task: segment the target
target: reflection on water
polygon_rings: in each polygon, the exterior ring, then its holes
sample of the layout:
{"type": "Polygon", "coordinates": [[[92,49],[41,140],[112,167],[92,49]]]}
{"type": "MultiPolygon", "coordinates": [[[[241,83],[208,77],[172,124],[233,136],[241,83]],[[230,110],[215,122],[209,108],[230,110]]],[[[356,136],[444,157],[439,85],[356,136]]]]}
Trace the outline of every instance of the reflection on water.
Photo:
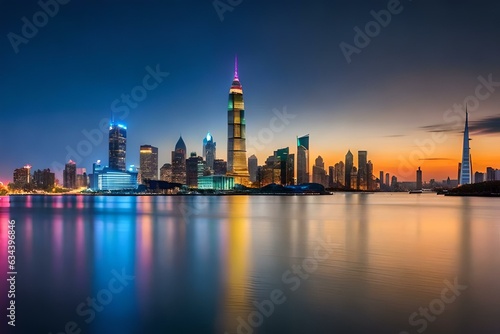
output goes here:
{"type": "MultiPolygon", "coordinates": [[[[240,325],[259,310],[255,305],[270,299],[271,291],[278,289],[284,292],[285,303],[274,305],[271,314],[251,330],[256,333],[416,333],[422,326],[408,321],[411,315],[422,307],[429,307],[449,282],[456,280],[468,288],[431,321],[427,321],[425,333],[500,333],[500,284],[500,203],[495,198],[456,198],[431,195],[385,194],[347,194],[317,197],[307,196],[248,197],[244,196],[184,197],[120,197],[52,196],[10,197],[0,199],[0,256],[7,259],[7,221],[16,219],[17,292],[16,297],[19,333],[60,333],[71,320],[85,333],[236,333],[240,325]],[[333,253],[293,289],[282,275],[313,256],[315,247],[324,240],[334,245],[333,253]],[[111,292],[117,273],[132,277],[120,291],[111,292]]],[[[8,291],[4,279],[0,284],[1,291],[8,291]]],[[[1,269],[7,272],[7,261],[2,260],[1,269]]],[[[6,299],[2,297],[0,307],[7,307],[6,299]]]]}

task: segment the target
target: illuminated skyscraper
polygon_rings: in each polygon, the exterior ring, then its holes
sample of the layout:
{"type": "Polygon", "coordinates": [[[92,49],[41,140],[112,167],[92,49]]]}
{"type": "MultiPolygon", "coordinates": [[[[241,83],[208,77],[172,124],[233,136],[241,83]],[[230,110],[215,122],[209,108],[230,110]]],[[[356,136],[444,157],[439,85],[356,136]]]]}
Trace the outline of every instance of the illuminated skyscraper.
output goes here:
{"type": "Polygon", "coordinates": [[[142,183],[146,180],[158,180],[158,148],[150,145],[140,145],[140,176],[142,183]]]}
{"type": "Polygon", "coordinates": [[[27,165],[22,168],[15,169],[13,175],[13,181],[16,185],[23,186],[27,185],[27,184],[31,183],[31,174],[30,169],[31,171],[31,165],[27,165]]]}
{"type": "Polygon", "coordinates": [[[122,171],[126,171],[126,148],[127,128],[122,124],[111,122],[109,130],[109,169],[113,170],[122,171]]]}
{"type": "Polygon", "coordinates": [[[244,105],[242,86],[239,80],[238,73],[238,63],[236,57],[235,62],[235,67],[234,78],[229,92],[228,109],[228,128],[227,167],[227,175],[234,177],[234,182],[237,184],[249,184],[249,173],[247,168],[246,145],[246,129],[244,105]]]}
{"type": "Polygon", "coordinates": [[[469,140],[468,117],[467,106],[466,109],[466,116],[464,133],[463,140],[463,144],[462,159],[459,176],[459,185],[467,184],[471,184],[471,174],[472,176],[471,170],[470,153],[469,140]]]}
{"type": "Polygon", "coordinates": [[[349,149],[345,157],[345,184],[346,188],[351,188],[352,182],[351,183],[351,178],[352,170],[354,165],[353,160],[353,154],[352,154],[349,149]]]}
{"type": "Polygon", "coordinates": [[[181,136],[176,144],[175,149],[172,153],[172,182],[175,183],[186,184],[186,146],[181,136]]]}
{"type": "Polygon", "coordinates": [[[213,138],[209,132],[203,140],[203,142],[202,155],[206,162],[206,166],[210,168],[212,171],[214,168],[214,161],[216,158],[216,144],[213,139],[213,138]]]}
{"type": "Polygon", "coordinates": [[[309,135],[302,136],[304,137],[297,138],[297,184],[310,183],[309,176],[309,135]]]}

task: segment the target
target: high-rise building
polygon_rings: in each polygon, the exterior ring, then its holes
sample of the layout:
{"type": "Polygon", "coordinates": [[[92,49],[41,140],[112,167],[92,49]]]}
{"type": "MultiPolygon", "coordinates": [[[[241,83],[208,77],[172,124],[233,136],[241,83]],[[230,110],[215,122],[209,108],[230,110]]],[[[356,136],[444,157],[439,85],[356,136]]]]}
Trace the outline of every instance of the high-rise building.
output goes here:
{"type": "Polygon", "coordinates": [[[248,164],[249,176],[250,182],[256,182],[257,180],[258,158],[254,155],[251,155],[248,159],[248,164]]]}
{"type": "Polygon", "coordinates": [[[294,184],[294,155],[289,153],[289,149],[287,146],[286,148],[278,149],[274,155],[279,166],[280,172],[280,181],[281,185],[290,185],[294,184]]]}
{"type": "Polygon", "coordinates": [[[27,165],[22,168],[15,169],[13,175],[13,182],[18,186],[24,186],[30,183],[31,183],[31,166],[27,165]]]}
{"type": "Polygon", "coordinates": [[[167,163],[165,163],[160,169],[160,180],[163,181],[172,182],[172,165],[167,163]]]}
{"type": "Polygon", "coordinates": [[[182,184],[186,184],[186,146],[181,135],[176,144],[174,151],[172,151],[172,182],[182,184]]]}
{"type": "Polygon", "coordinates": [[[88,187],[88,176],[86,172],[86,168],[81,168],[81,167],[76,169],[76,186],[77,188],[86,187],[84,188],[88,187]]]}
{"type": "Polygon", "coordinates": [[[326,187],[328,186],[327,183],[327,177],[326,172],[324,168],[324,162],[322,157],[318,156],[315,160],[315,164],[313,167],[313,183],[317,183],[321,184],[326,187]]]}
{"type": "Polygon", "coordinates": [[[64,188],[71,189],[75,189],[76,187],[76,163],[71,160],[65,165],[65,168],[63,172],[63,184],[64,188]]]}
{"type": "Polygon", "coordinates": [[[486,172],[486,181],[494,181],[496,180],[495,169],[491,167],[487,167],[486,172]]]}
{"type": "Polygon", "coordinates": [[[97,162],[93,164],[92,174],[90,176],[90,184],[89,188],[95,191],[123,191],[128,190],[132,191],[137,189],[137,180],[138,174],[136,170],[133,166],[128,170],[123,171],[107,168],[102,166],[99,159],[97,162]]]}
{"type": "Polygon", "coordinates": [[[335,173],[334,178],[334,183],[335,187],[340,188],[345,187],[345,166],[343,161],[339,161],[339,162],[335,164],[334,169],[335,173]]]}
{"type": "Polygon", "coordinates": [[[390,174],[388,173],[386,173],[385,176],[385,184],[388,188],[390,185],[390,181],[389,183],[390,178],[390,174]]]}
{"type": "Polygon", "coordinates": [[[246,127],[243,94],[242,86],[239,80],[238,73],[238,63],[236,57],[235,62],[235,67],[234,78],[229,92],[228,109],[228,127],[227,166],[227,175],[234,177],[234,182],[237,184],[242,184],[244,185],[249,183],[249,173],[247,168],[246,147],[246,127]]]}
{"type": "Polygon", "coordinates": [[[142,184],[146,180],[158,180],[158,148],[150,145],[140,145],[140,177],[142,184]]]}
{"type": "Polygon", "coordinates": [[[198,188],[198,178],[203,176],[204,171],[205,167],[205,164],[201,156],[197,156],[196,152],[191,152],[190,157],[186,161],[186,186],[193,188],[198,188]]]}
{"type": "Polygon", "coordinates": [[[420,167],[418,167],[418,170],[416,172],[416,188],[417,190],[421,190],[423,186],[422,177],[422,172],[420,167]]]}
{"type": "Polygon", "coordinates": [[[484,178],[485,174],[480,172],[476,171],[474,175],[474,183],[479,183],[484,182],[484,178]]]}
{"type": "Polygon", "coordinates": [[[382,190],[382,188],[384,184],[384,173],[385,172],[381,171],[379,173],[379,179],[380,187],[382,190]]]}
{"type": "Polygon", "coordinates": [[[216,158],[216,144],[213,139],[212,135],[208,132],[206,136],[203,140],[202,155],[206,162],[206,166],[212,170],[213,172],[214,168],[214,162],[216,158]]]}
{"type": "Polygon", "coordinates": [[[367,151],[358,151],[358,171],[357,175],[358,179],[358,190],[367,190],[368,188],[367,184],[368,180],[367,163],[367,151]]]}
{"type": "Polygon", "coordinates": [[[297,138],[297,184],[310,183],[309,176],[309,135],[305,135],[297,138]]]}
{"type": "Polygon", "coordinates": [[[127,128],[125,125],[119,123],[111,122],[109,129],[109,169],[113,170],[122,171],[126,171],[126,150],[127,128]]]}
{"type": "Polygon", "coordinates": [[[392,176],[391,181],[391,188],[394,188],[392,189],[396,188],[398,183],[397,178],[396,176],[392,176]]]}
{"type": "Polygon", "coordinates": [[[345,157],[345,184],[346,188],[352,188],[351,176],[353,167],[354,167],[353,154],[352,154],[349,149],[345,157]]]}
{"type": "Polygon", "coordinates": [[[459,185],[467,184],[471,184],[471,177],[472,173],[471,171],[470,150],[469,143],[470,139],[469,136],[468,121],[468,117],[467,106],[466,109],[466,116],[464,132],[463,141],[462,160],[460,170],[459,185]]]}
{"type": "Polygon", "coordinates": [[[372,160],[369,160],[366,165],[367,179],[367,190],[372,191],[376,189],[375,184],[374,176],[373,175],[373,165],[371,161],[372,160]]]}
{"type": "Polygon", "coordinates": [[[33,180],[34,186],[37,189],[42,189],[40,190],[50,191],[54,188],[55,182],[55,174],[51,173],[50,169],[46,169],[42,170],[38,170],[34,172],[33,176],[33,180]]]}

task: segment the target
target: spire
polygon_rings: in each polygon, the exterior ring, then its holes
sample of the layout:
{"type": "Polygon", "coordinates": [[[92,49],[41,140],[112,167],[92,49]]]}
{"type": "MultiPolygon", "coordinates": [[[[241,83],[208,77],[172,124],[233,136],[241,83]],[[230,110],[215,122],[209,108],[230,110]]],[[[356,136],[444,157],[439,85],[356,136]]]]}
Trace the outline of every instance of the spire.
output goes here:
{"type": "Polygon", "coordinates": [[[235,79],[239,79],[238,76],[238,59],[236,54],[235,56],[235,70],[234,77],[235,79]]]}

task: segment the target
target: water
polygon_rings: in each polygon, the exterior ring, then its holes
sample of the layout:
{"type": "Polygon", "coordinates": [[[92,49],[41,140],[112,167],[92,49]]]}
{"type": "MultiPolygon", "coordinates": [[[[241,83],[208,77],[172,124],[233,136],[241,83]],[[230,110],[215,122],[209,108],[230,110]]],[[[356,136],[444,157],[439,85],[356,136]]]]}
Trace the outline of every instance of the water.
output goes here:
{"type": "MultiPolygon", "coordinates": [[[[38,196],[0,199],[0,270],[7,272],[7,222],[14,218],[16,233],[16,333],[335,333],[500,333],[500,200],[495,198],[442,197],[431,194],[336,194],[332,196],[259,197],[235,196],[207,197],[128,197],[38,196]]],[[[0,281],[1,309],[7,308],[7,282],[0,281]]],[[[3,314],[0,332],[10,331],[3,314]]]]}

